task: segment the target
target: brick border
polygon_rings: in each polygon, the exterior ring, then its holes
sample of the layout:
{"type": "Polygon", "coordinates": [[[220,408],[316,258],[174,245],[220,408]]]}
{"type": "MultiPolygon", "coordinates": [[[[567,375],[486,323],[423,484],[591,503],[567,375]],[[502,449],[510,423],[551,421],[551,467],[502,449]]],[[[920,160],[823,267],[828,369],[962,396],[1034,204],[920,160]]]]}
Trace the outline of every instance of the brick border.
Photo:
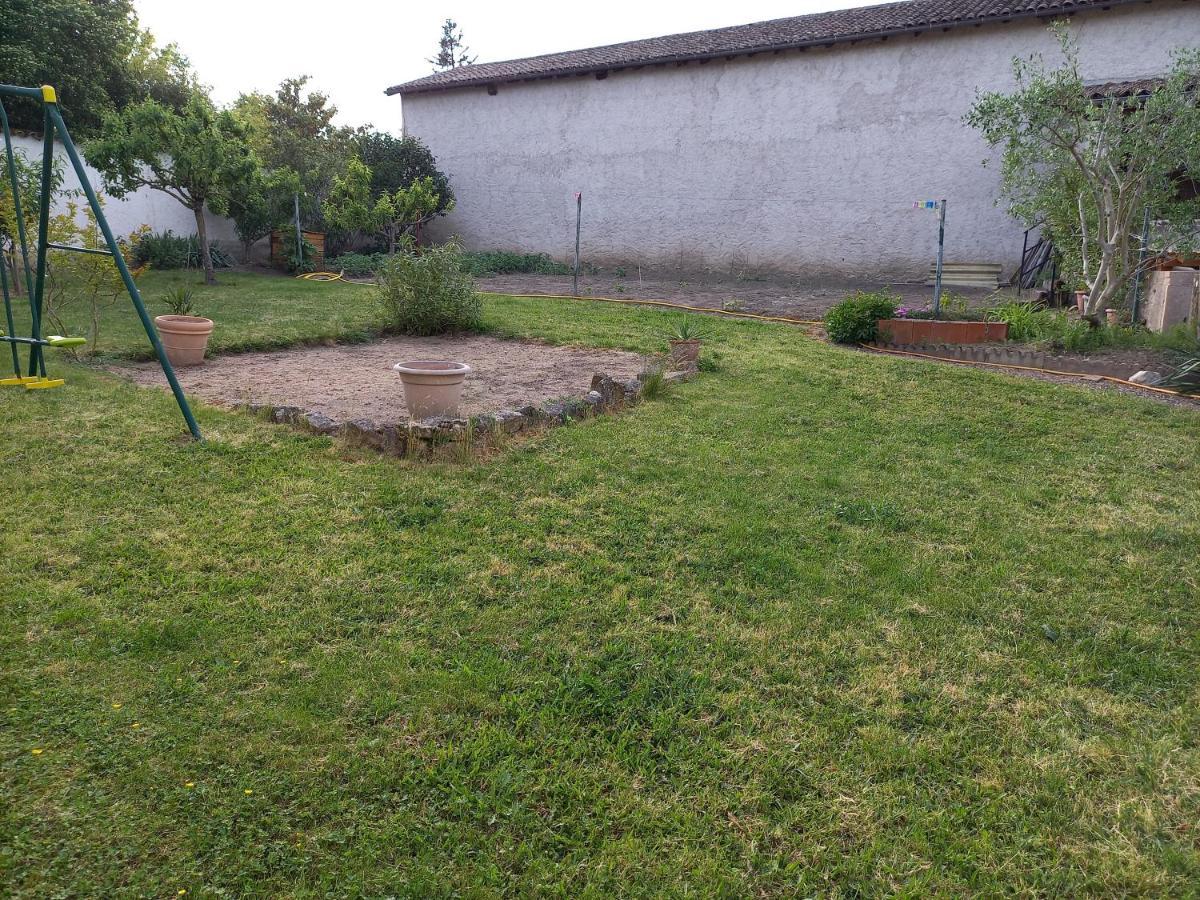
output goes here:
{"type": "MultiPolygon", "coordinates": [[[[640,403],[645,373],[626,381],[614,379],[604,373],[594,373],[589,391],[583,397],[549,401],[467,418],[440,418],[392,423],[378,423],[364,418],[340,422],[325,414],[307,411],[299,407],[251,403],[236,404],[234,408],[241,409],[279,424],[296,426],[314,434],[340,437],[352,446],[367,447],[392,456],[425,459],[460,456],[464,453],[498,447],[515,435],[537,431],[622,410],[640,403]]],[[[670,384],[691,380],[698,371],[669,371],[664,376],[670,384]]]]}

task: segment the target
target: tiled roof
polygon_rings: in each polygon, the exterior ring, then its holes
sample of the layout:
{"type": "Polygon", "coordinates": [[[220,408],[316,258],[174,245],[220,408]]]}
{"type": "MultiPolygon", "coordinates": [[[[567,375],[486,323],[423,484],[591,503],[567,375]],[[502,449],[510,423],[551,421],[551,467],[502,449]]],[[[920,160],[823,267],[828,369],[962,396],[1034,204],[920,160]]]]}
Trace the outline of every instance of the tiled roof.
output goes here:
{"type": "Polygon", "coordinates": [[[736,56],[759,52],[826,45],[858,40],[1030,17],[1064,15],[1087,9],[1111,7],[1145,0],[909,0],[891,3],[805,15],[712,30],[680,34],[514,60],[458,67],[386,89],[386,94],[408,94],[606,71],[639,66],[736,56]]]}
{"type": "Polygon", "coordinates": [[[1090,100],[1100,100],[1114,98],[1121,98],[1144,97],[1152,93],[1166,82],[1161,78],[1149,78],[1137,80],[1118,82],[1109,82],[1085,85],[1090,100]]]}

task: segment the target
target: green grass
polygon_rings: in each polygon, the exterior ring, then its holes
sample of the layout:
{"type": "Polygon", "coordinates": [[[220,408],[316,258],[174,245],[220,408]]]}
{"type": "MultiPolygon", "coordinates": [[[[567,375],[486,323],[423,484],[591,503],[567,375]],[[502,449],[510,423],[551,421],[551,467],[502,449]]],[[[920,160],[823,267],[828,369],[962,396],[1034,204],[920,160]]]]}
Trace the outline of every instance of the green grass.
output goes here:
{"type": "MultiPolygon", "coordinates": [[[[1200,415],[1126,396],[837,349],[782,326],[712,320],[709,346],[722,354],[718,370],[632,411],[554,430],[480,464],[424,465],[374,456],[235,413],[200,407],[207,443],[189,444],[169,396],[54,359],[71,383],[60,392],[0,392],[0,457],[9,490],[0,531],[0,882],[10,896],[425,896],[1190,895],[1200,881],[1200,612],[1200,415]]],[[[357,287],[261,280],[215,299],[211,311],[253,340],[275,328],[309,340],[370,327],[357,287]]],[[[493,332],[645,350],[657,347],[672,314],[600,304],[489,298],[484,315],[493,332]]]]}

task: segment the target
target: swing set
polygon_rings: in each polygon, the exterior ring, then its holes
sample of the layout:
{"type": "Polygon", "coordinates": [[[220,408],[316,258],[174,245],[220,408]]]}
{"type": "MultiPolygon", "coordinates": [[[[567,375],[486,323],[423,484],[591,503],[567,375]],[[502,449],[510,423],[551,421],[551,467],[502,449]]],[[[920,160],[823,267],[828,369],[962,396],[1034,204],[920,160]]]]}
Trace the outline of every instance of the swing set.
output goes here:
{"type": "Polygon", "coordinates": [[[16,235],[8,235],[14,243],[14,256],[19,256],[20,274],[18,284],[23,280],[29,304],[30,334],[18,337],[5,259],[0,254],[0,291],[3,295],[6,331],[0,331],[0,343],[7,343],[10,349],[13,377],[0,378],[0,386],[39,390],[61,387],[65,379],[48,377],[44,357],[44,348],[61,349],[86,344],[86,338],[43,335],[42,326],[48,250],[109,256],[119,272],[192,436],[197,440],[202,440],[201,432],[110,227],[58,108],[55,88],[48,86],[34,88],[0,84],[0,127],[3,133],[7,182],[10,191],[16,235]],[[43,110],[43,147],[34,266],[30,266],[30,249],[8,116],[4,104],[5,97],[25,98],[41,103],[43,110]],[[56,136],[62,144],[108,249],[80,247],[54,243],[49,240],[49,221],[56,136]],[[28,347],[27,362],[23,368],[19,349],[28,347]]]}

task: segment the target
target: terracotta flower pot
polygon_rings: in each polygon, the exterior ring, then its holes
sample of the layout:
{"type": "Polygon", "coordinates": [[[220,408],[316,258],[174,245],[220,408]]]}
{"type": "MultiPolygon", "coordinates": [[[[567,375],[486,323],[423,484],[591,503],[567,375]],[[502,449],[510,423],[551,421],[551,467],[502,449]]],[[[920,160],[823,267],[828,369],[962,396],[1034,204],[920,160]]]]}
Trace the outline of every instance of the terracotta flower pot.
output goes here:
{"type": "Polygon", "coordinates": [[[698,339],[684,340],[677,340],[673,339],[668,341],[670,345],[669,364],[671,369],[676,370],[689,371],[698,369],[698,360],[702,341],[698,339]]]}
{"type": "Polygon", "coordinates": [[[205,317],[174,315],[156,316],[154,321],[169,362],[175,367],[203,364],[208,340],[214,328],[213,321],[205,317]]]}
{"type": "Polygon", "coordinates": [[[400,374],[410,418],[416,420],[437,417],[452,417],[457,415],[465,378],[472,368],[465,363],[440,360],[420,360],[396,364],[393,369],[400,374]]]}
{"type": "Polygon", "coordinates": [[[1078,311],[1081,315],[1085,313],[1089,297],[1087,291],[1074,291],[1074,300],[1078,311]]]}

